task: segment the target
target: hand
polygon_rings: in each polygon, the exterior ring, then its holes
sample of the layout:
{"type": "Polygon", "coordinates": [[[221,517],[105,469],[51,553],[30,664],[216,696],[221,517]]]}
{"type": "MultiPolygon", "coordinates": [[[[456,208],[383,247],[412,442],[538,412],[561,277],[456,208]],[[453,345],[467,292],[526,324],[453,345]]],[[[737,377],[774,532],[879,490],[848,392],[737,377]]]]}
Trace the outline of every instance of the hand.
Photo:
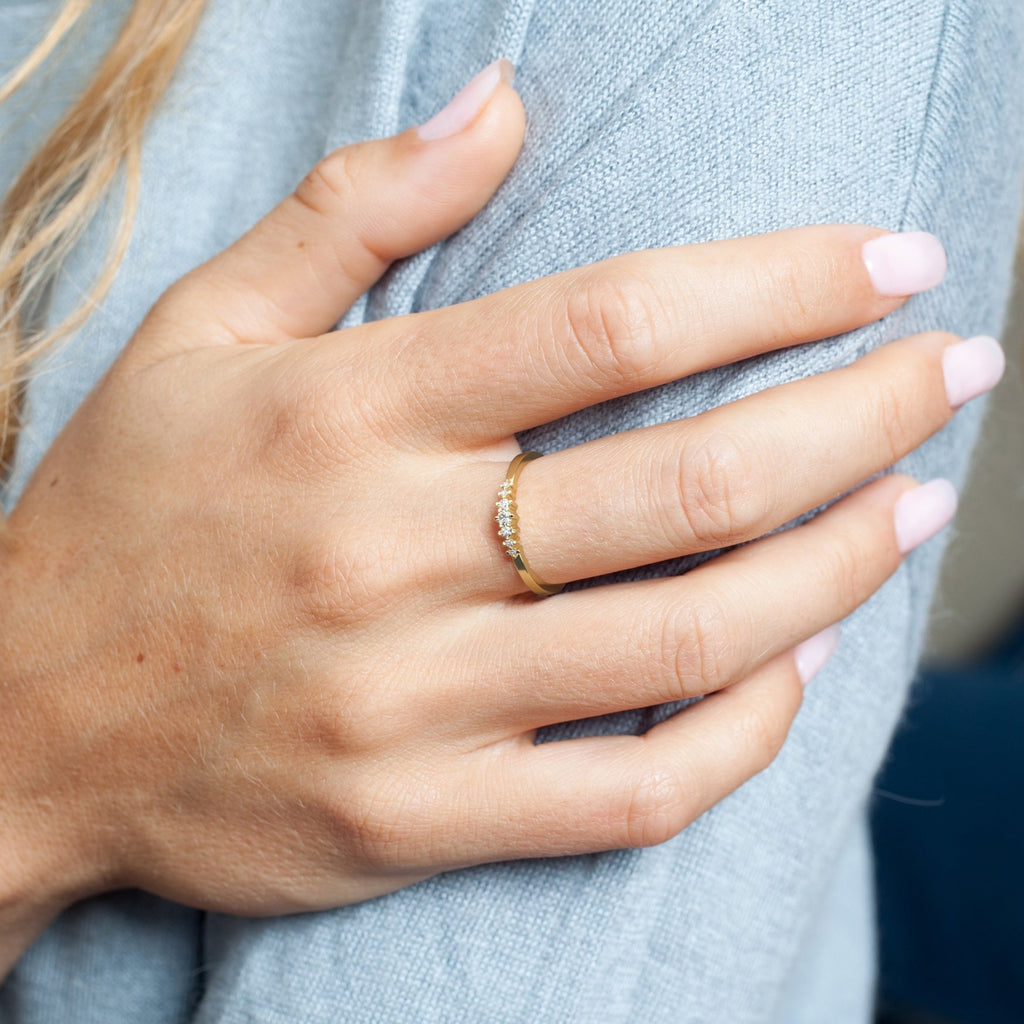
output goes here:
{"type": "MultiPolygon", "coordinates": [[[[451,308],[330,332],[338,317],[395,259],[426,247],[472,217],[507,173],[521,144],[522,111],[514,91],[500,83],[479,114],[456,133],[424,140],[416,131],[335,152],[241,241],[170,288],[47,454],[13,514],[3,562],[0,717],[16,724],[0,750],[5,919],[38,929],[61,906],[91,893],[133,885],[203,909],[267,915],[356,902],[465,864],[660,843],[771,761],[797,711],[813,648],[793,649],[862,603],[898,565],[903,552],[944,518],[930,490],[898,476],[876,480],[807,525],[742,547],[680,578],[610,585],[539,600],[528,594],[495,536],[494,501],[519,431],[598,402],[772,349],[834,335],[883,316],[904,300],[876,294],[861,251],[882,230],[841,224],[624,256],[451,308]],[[712,695],[643,735],[533,745],[535,730],[546,724],[705,694],[712,695]]],[[[893,343],[846,369],[769,391],[702,416],[588,443],[530,463],[519,484],[522,542],[539,577],[558,583],[751,540],[845,491],[915,447],[952,415],[941,367],[955,337],[934,333],[893,343]]]]}

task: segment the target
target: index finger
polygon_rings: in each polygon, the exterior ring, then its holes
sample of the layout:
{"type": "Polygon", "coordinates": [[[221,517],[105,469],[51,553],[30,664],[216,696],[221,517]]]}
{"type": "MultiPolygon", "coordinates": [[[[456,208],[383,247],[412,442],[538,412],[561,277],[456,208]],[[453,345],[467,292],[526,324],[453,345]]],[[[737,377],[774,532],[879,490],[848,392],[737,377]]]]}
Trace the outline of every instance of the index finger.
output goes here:
{"type": "Polygon", "coordinates": [[[632,253],[511,288],[458,306],[408,317],[382,346],[368,345],[358,359],[404,367],[401,379],[389,382],[397,429],[447,445],[487,444],[603,401],[766,352],[843,333],[883,317],[901,305],[909,295],[938,285],[946,271],[945,253],[937,237],[923,232],[893,233],[862,225],[831,224],[794,228],[763,235],[632,253]]]}

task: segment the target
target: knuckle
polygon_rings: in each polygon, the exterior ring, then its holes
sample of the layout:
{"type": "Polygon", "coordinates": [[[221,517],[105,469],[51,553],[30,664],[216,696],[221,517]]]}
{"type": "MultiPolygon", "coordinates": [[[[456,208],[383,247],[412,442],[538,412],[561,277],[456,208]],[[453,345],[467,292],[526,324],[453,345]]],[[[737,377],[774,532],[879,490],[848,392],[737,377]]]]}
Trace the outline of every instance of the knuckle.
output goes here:
{"type": "MultiPolygon", "coordinates": [[[[744,448],[730,435],[718,431],[687,440],[673,466],[675,499],[660,503],[665,515],[670,517],[669,538],[673,543],[688,545],[695,541],[705,549],[726,545],[742,538],[765,502],[766,482],[751,443],[744,448]]],[[[658,493],[666,493],[663,487],[658,493]]]]}
{"type": "Polygon", "coordinates": [[[378,868],[387,863],[394,863],[399,855],[399,844],[396,819],[389,812],[387,801],[376,782],[360,777],[354,778],[350,776],[329,803],[328,811],[334,832],[341,840],[341,845],[352,852],[363,867],[378,868]]]}
{"type": "Polygon", "coordinates": [[[663,663],[669,670],[669,691],[666,702],[684,700],[719,689],[729,681],[735,656],[735,641],[729,638],[744,635],[734,621],[730,630],[725,608],[713,594],[704,594],[685,603],[667,618],[662,639],[663,663]]]}
{"type": "Polygon", "coordinates": [[[263,445],[267,453],[285,466],[292,467],[296,465],[306,467],[311,463],[321,465],[326,453],[337,450],[338,446],[333,444],[330,423],[332,402],[327,401],[323,380],[309,375],[290,375],[290,379],[278,383],[264,399],[261,410],[263,445]]]}
{"type": "Polygon", "coordinates": [[[424,430],[435,437],[451,428],[452,413],[451,390],[463,387],[465,373],[437,358],[439,336],[431,318],[413,314],[402,318],[399,327],[390,336],[389,364],[360,371],[365,383],[362,393],[346,394],[352,417],[375,449],[384,445],[406,449],[411,445],[417,449],[424,430]],[[396,365],[406,367],[406,373],[397,374],[390,368],[396,365]]]}
{"type": "Polygon", "coordinates": [[[766,292],[772,318],[782,338],[805,337],[816,332],[826,315],[829,307],[841,301],[848,288],[847,281],[838,253],[796,246],[787,249],[779,259],[767,261],[760,279],[766,292]]]}
{"type": "Polygon", "coordinates": [[[294,559],[291,577],[291,589],[303,620],[314,626],[332,630],[350,627],[370,621],[391,606],[396,584],[389,566],[400,564],[404,554],[385,550],[390,539],[397,544],[391,532],[383,531],[370,537],[349,536],[340,531],[338,536],[309,543],[294,559]]]}
{"type": "Polygon", "coordinates": [[[755,773],[764,769],[776,758],[783,746],[788,733],[789,718],[785,711],[786,707],[772,690],[753,697],[746,702],[735,723],[738,735],[742,737],[745,748],[750,752],[755,773]]]}
{"type": "Polygon", "coordinates": [[[915,401],[908,401],[908,393],[901,389],[899,379],[883,379],[876,382],[868,427],[880,439],[886,463],[891,464],[901,458],[917,441],[914,420],[915,401]]]}
{"type": "Polygon", "coordinates": [[[377,871],[400,870],[430,855],[434,840],[430,822],[440,816],[427,789],[405,775],[384,769],[387,774],[376,773],[353,786],[347,785],[339,802],[337,824],[364,867],[377,871]]]}
{"type": "Polygon", "coordinates": [[[838,606],[836,618],[842,617],[863,603],[877,588],[887,574],[881,547],[854,535],[841,538],[828,549],[818,563],[825,575],[823,592],[832,595],[838,606]]]}
{"type": "MultiPolygon", "coordinates": [[[[392,752],[408,744],[418,725],[406,711],[403,700],[388,684],[390,672],[389,666],[346,658],[344,664],[337,660],[325,668],[307,671],[302,690],[302,705],[297,713],[295,738],[314,760],[336,766],[343,772],[347,795],[357,797],[365,792],[364,785],[371,781],[370,769],[385,773],[393,765],[392,752]]],[[[357,798],[345,804],[358,809],[361,805],[357,798]]]]}
{"type": "MultiPolygon", "coordinates": [[[[344,383],[335,380],[333,374],[310,372],[307,366],[296,364],[286,368],[275,366],[269,385],[258,394],[258,442],[264,458],[279,472],[288,477],[316,475],[358,460],[364,465],[379,458],[383,438],[364,406],[344,383]]],[[[338,372],[344,378],[344,367],[339,365],[338,372]]]]}
{"type": "Polygon", "coordinates": [[[352,153],[345,147],[331,153],[317,162],[305,176],[296,189],[294,195],[298,202],[320,216],[336,216],[340,207],[345,207],[353,197],[359,194],[358,182],[352,153]]]}
{"type": "Polygon", "coordinates": [[[592,270],[572,286],[566,299],[565,310],[567,333],[573,349],[570,355],[573,363],[604,384],[631,385],[648,374],[656,355],[658,331],[662,319],[661,304],[654,288],[642,278],[613,264],[592,270]]]}
{"type": "Polygon", "coordinates": [[[629,791],[623,818],[623,834],[626,845],[631,848],[649,847],[665,842],[680,832],[690,820],[688,795],[680,777],[668,769],[651,767],[644,770],[629,791]]]}

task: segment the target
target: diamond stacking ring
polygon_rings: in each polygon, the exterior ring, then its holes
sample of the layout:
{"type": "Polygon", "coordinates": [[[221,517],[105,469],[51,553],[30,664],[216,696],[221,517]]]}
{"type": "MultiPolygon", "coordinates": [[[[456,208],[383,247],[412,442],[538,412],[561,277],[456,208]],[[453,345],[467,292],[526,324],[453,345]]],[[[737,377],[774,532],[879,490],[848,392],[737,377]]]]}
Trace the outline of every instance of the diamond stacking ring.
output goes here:
{"type": "Polygon", "coordinates": [[[523,581],[534,594],[544,597],[559,593],[565,584],[545,584],[531,570],[522,549],[522,545],[519,533],[519,519],[516,503],[516,486],[520,472],[525,464],[541,456],[540,452],[526,452],[518,455],[511,461],[499,493],[499,500],[495,503],[499,513],[494,517],[498,524],[498,532],[504,546],[523,581]]]}

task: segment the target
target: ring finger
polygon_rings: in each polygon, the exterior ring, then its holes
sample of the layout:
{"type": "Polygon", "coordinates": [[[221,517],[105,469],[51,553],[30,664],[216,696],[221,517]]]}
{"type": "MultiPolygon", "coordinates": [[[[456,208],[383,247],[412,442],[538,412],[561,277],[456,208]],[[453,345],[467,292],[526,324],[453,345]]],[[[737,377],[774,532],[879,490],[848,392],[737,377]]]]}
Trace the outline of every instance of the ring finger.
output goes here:
{"type": "MultiPolygon", "coordinates": [[[[968,374],[976,390],[993,385],[1000,371],[997,348],[988,338],[962,342],[948,334],[930,333],[891,343],[846,368],[765,391],[687,420],[631,431],[554,453],[525,467],[516,492],[521,544],[537,577],[552,584],[585,578],[752,540],[837,497],[913,450],[948,421],[955,405],[969,397],[954,371],[966,364],[978,363],[968,374]]],[[[487,543],[486,585],[507,594],[524,588],[493,536],[487,543]]]]}

